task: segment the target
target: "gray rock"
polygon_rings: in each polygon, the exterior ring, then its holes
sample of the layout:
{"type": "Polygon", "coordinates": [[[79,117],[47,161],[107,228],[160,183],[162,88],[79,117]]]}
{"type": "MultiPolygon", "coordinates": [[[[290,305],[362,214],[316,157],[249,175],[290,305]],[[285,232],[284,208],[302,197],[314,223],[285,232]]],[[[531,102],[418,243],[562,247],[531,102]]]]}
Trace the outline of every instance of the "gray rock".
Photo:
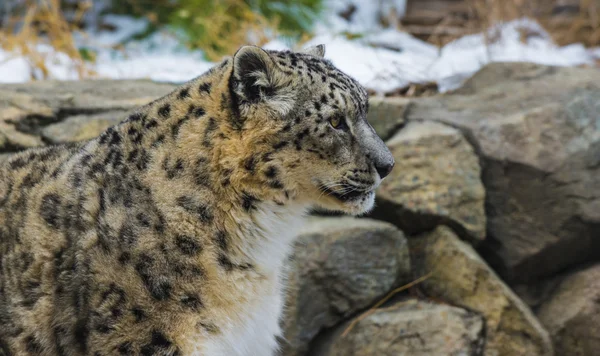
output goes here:
{"type": "Polygon", "coordinates": [[[39,99],[27,94],[18,92],[11,90],[4,85],[0,90],[0,152],[7,151],[15,151],[20,149],[44,145],[39,137],[26,132],[31,121],[51,121],[55,114],[54,110],[39,99]]]}
{"type": "Polygon", "coordinates": [[[551,335],[557,355],[582,356],[589,356],[598,355],[600,348],[600,266],[599,264],[571,274],[564,278],[558,287],[552,294],[547,302],[540,307],[537,314],[539,318],[551,335]]]}
{"type": "Polygon", "coordinates": [[[379,309],[358,322],[347,334],[343,336],[343,331],[349,327],[349,323],[341,324],[329,339],[321,343],[310,355],[325,356],[368,356],[377,355],[385,356],[408,355],[412,356],[453,355],[457,356],[480,355],[484,345],[485,335],[484,322],[482,317],[476,313],[448,305],[438,305],[411,299],[385,308],[379,309]]]}
{"type": "Polygon", "coordinates": [[[97,114],[72,116],[63,121],[48,126],[42,129],[41,136],[50,143],[55,143],[76,142],[91,139],[97,136],[110,127],[119,123],[127,117],[127,111],[110,111],[97,114]]]}
{"type": "Polygon", "coordinates": [[[413,239],[409,240],[416,273],[421,276],[431,272],[431,277],[422,282],[421,286],[427,295],[479,313],[486,319],[486,346],[484,355],[495,356],[507,355],[542,356],[549,356],[553,354],[552,347],[548,334],[530,310],[476,253],[470,245],[462,241],[447,227],[440,227],[433,231],[413,239]]]}
{"type": "Polygon", "coordinates": [[[67,125],[55,127],[45,134],[45,139],[50,142],[62,142],[78,140],[69,135],[79,135],[86,139],[91,137],[81,133],[85,131],[89,133],[96,132],[104,121],[90,122],[90,128],[85,127],[87,117],[107,114],[114,111],[119,113],[134,109],[170,92],[175,86],[139,80],[128,81],[108,80],[85,80],[71,82],[43,81],[19,84],[9,84],[0,86],[0,152],[16,151],[46,144],[41,136],[44,128],[75,116],[77,131],[67,125]]]}
{"type": "Polygon", "coordinates": [[[449,126],[433,122],[412,122],[407,125],[387,142],[395,158],[396,166],[389,176],[383,181],[377,192],[378,205],[372,216],[393,223],[409,234],[431,230],[441,223],[449,224],[466,237],[478,242],[485,238],[486,220],[484,207],[485,191],[480,178],[480,169],[478,157],[471,146],[459,131],[449,126]]]}
{"type": "Polygon", "coordinates": [[[80,81],[39,81],[27,83],[3,85],[3,90],[15,92],[35,98],[54,110],[59,110],[75,112],[91,112],[115,110],[128,110],[145,104],[172,91],[176,86],[168,84],[154,82],[147,80],[82,80],[80,81]]]}
{"type": "Polygon", "coordinates": [[[511,283],[526,282],[555,273],[577,263],[600,259],[600,243],[597,237],[600,225],[600,71],[594,69],[549,67],[531,64],[514,63],[510,64],[493,64],[484,68],[453,94],[415,100],[405,116],[408,121],[438,121],[461,129],[477,150],[484,163],[482,178],[487,191],[486,208],[488,215],[488,237],[481,250],[487,260],[511,283]]]}
{"type": "Polygon", "coordinates": [[[7,160],[11,157],[11,154],[0,154],[0,164],[3,164],[1,163],[7,160]]]}
{"type": "Polygon", "coordinates": [[[396,97],[389,98],[371,97],[369,101],[369,109],[367,118],[369,122],[373,127],[379,136],[384,140],[386,140],[393,136],[406,122],[405,116],[407,111],[410,107],[411,99],[396,97]]]}
{"type": "Polygon", "coordinates": [[[358,311],[372,304],[396,286],[407,281],[410,273],[410,264],[407,243],[402,232],[390,224],[366,219],[329,217],[331,218],[312,218],[297,240],[290,266],[289,286],[284,325],[283,355],[302,355],[306,353],[309,343],[322,329],[330,327],[358,311]]]}
{"type": "Polygon", "coordinates": [[[520,284],[510,286],[519,297],[525,303],[534,311],[538,309],[543,303],[547,301],[564,277],[564,274],[560,274],[555,276],[539,280],[539,281],[520,284]]]}

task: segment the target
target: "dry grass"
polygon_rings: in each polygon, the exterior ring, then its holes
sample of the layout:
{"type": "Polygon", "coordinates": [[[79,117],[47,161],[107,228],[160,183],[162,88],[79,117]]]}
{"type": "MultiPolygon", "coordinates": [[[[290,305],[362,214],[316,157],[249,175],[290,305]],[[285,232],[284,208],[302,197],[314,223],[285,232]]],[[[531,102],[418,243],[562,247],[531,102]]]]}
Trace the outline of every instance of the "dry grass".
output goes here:
{"type": "Polygon", "coordinates": [[[587,0],[569,1],[547,0],[468,0],[478,21],[475,25],[484,28],[488,28],[492,25],[526,16],[537,20],[550,34],[559,45],[564,45],[574,43],[583,43],[588,46],[595,46],[600,45],[600,0],[587,0]]]}
{"type": "Polygon", "coordinates": [[[348,335],[348,334],[359,322],[375,312],[384,304],[394,296],[401,292],[411,288],[416,285],[426,280],[432,276],[431,272],[409,283],[397,288],[389,293],[383,298],[365,312],[353,320],[343,332],[341,336],[344,337],[348,335]]]}
{"type": "Polygon", "coordinates": [[[588,46],[600,46],[600,0],[408,0],[408,17],[402,20],[402,27],[418,37],[440,46],[452,41],[462,36],[480,32],[491,27],[496,24],[524,17],[532,18],[538,21],[551,35],[560,46],[572,43],[583,43],[588,46]]]}
{"type": "Polygon", "coordinates": [[[88,67],[74,43],[73,34],[76,29],[72,23],[78,23],[91,5],[91,1],[85,2],[80,2],[72,22],[67,22],[64,18],[59,0],[33,0],[27,1],[17,9],[13,8],[6,16],[0,29],[0,46],[6,50],[13,53],[17,56],[23,56],[29,62],[31,79],[46,79],[50,76],[47,64],[54,52],[40,49],[40,44],[45,44],[51,47],[54,51],[63,53],[70,58],[73,66],[80,78],[88,77],[94,74],[88,67]]]}
{"type": "MultiPolygon", "coordinates": [[[[269,19],[252,10],[245,0],[205,0],[207,6],[201,11],[193,3],[174,9],[169,1],[157,0],[123,0],[137,14],[141,14],[157,27],[163,24],[158,20],[162,15],[152,11],[155,7],[178,16],[170,18],[183,27],[198,30],[188,34],[187,44],[191,47],[203,49],[209,60],[220,60],[224,53],[231,54],[243,44],[252,43],[263,46],[276,31],[278,21],[269,19]],[[211,16],[205,16],[208,10],[211,16]]],[[[75,4],[75,14],[66,21],[60,0],[23,0],[18,2],[8,1],[14,5],[6,5],[7,16],[0,24],[0,47],[19,56],[26,58],[30,67],[31,79],[45,79],[49,77],[47,65],[50,54],[40,50],[38,44],[47,44],[57,52],[65,53],[70,59],[80,78],[88,77],[94,74],[87,65],[82,55],[74,43],[73,34],[78,28],[83,16],[92,6],[92,0],[70,2],[75,4]]]]}
{"type": "MultiPolygon", "coordinates": [[[[0,47],[13,54],[9,59],[16,57],[23,57],[28,61],[31,80],[48,79],[50,75],[47,64],[58,51],[69,57],[73,68],[77,72],[79,79],[95,76],[86,60],[75,44],[73,36],[86,12],[92,7],[92,0],[76,2],[74,17],[70,16],[68,22],[65,18],[60,0],[26,0],[17,4],[7,5],[8,9],[6,16],[0,24],[0,47]],[[45,45],[54,50],[48,51],[38,45],[45,45]]],[[[189,19],[204,30],[202,36],[192,36],[190,45],[204,50],[208,59],[215,60],[221,59],[223,53],[233,53],[240,45],[252,42],[260,46],[268,42],[267,31],[273,33],[278,24],[252,11],[243,0],[216,1],[210,17],[200,17],[189,19]]],[[[125,0],[134,7],[143,2],[147,5],[147,1],[125,0]]],[[[156,22],[156,14],[148,12],[146,17],[152,22],[156,22]]]]}
{"type": "Polygon", "coordinates": [[[600,0],[580,0],[579,11],[571,16],[566,15],[558,16],[551,16],[547,14],[539,19],[540,23],[549,30],[558,44],[562,45],[577,42],[581,42],[588,46],[596,46],[600,45],[600,0]]]}

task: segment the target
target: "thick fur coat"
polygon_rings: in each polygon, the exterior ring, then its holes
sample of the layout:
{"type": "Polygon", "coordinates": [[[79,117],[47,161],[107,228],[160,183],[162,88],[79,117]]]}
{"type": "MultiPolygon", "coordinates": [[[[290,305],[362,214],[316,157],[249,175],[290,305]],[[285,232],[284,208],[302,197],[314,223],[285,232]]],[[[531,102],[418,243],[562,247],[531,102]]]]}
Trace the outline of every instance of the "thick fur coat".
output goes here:
{"type": "Polygon", "coordinates": [[[393,157],[365,119],[368,105],[366,90],[323,58],[324,47],[318,46],[301,53],[268,51],[248,45],[203,75],[132,113],[126,120],[91,141],[71,145],[33,149],[16,155],[0,167],[0,355],[271,355],[275,351],[283,300],[284,265],[296,228],[313,205],[357,215],[373,207],[374,190],[393,165],[393,157]]]}

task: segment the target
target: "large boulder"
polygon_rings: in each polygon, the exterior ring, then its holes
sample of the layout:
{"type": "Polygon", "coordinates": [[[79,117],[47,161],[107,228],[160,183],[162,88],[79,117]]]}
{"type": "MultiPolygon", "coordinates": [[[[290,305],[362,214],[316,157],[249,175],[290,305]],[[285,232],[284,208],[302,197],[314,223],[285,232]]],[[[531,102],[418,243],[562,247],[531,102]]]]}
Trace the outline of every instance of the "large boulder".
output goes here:
{"type": "Polygon", "coordinates": [[[377,310],[359,321],[344,336],[344,331],[351,327],[349,322],[336,327],[334,333],[316,345],[315,350],[311,350],[311,355],[322,356],[391,356],[402,355],[419,356],[442,355],[460,356],[465,355],[480,355],[485,341],[485,331],[483,318],[479,314],[456,307],[445,305],[439,305],[412,299],[391,306],[377,310]]]}
{"type": "Polygon", "coordinates": [[[549,356],[553,354],[552,347],[548,334],[530,310],[493,271],[481,258],[470,245],[461,240],[447,227],[442,226],[431,232],[410,240],[413,263],[416,271],[420,276],[431,272],[431,277],[422,282],[421,286],[427,295],[479,313],[485,318],[487,335],[484,355],[495,356],[511,356],[515,355],[530,356],[549,356]]]}
{"type": "Polygon", "coordinates": [[[125,112],[150,102],[174,89],[173,85],[141,80],[86,80],[82,81],[43,81],[19,84],[2,85],[0,89],[0,152],[11,152],[46,144],[86,139],[93,137],[101,132],[101,130],[123,119],[125,112]],[[53,124],[59,125],[52,128],[45,127],[53,124]],[[76,119],[69,120],[72,116],[76,119]],[[60,125],[65,120],[66,124],[60,125]]]}
{"type": "Polygon", "coordinates": [[[411,99],[399,97],[386,98],[382,97],[371,97],[369,100],[369,109],[367,118],[369,122],[373,127],[377,134],[384,140],[391,138],[396,132],[406,124],[406,116],[411,104],[411,99]]]}
{"type": "Polygon", "coordinates": [[[486,208],[488,220],[488,237],[481,250],[485,258],[511,283],[526,282],[549,275],[581,262],[600,259],[600,138],[600,70],[588,68],[562,68],[520,63],[496,63],[483,68],[460,89],[448,95],[414,100],[405,116],[408,121],[435,121],[448,124],[461,130],[476,149],[483,162],[483,182],[486,188],[486,208]]]}
{"type": "Polygon", "coordinates": [[[557,355],[582,356],[590,356],[597,355],[600,350],[600,264],[572,273],[564,278],[560,284],[545,303],[538,309],[538,317],[549,332],[554,343],[557,355]]]}
{"type": "Polygon", "coordinates": [[[395,158],[396,164],[395,168],[383,182],[377,192],[378,204],[373,216],[394,223],[404,231],[410,234],[431,230],[441,223],[450,225],[466,237],[474,241],[480,241],[485,238],[486,220],[484,208],[485,191],[480,176],[479,160],[472,147],[458,130],[446,125],[434,122],[410,122],[387,142],[395,158]]]}
{"type": "Polygon", "coordinates": [[[306,353],[310,342],[322,329],[330,327],[375,302],[394,287],[409,280],[410,268],[408,246],[403,233],[391,224],[365,219],[329,217],[330,218],[311,218],[301,233],[296,243],[294,253],[291,259],[284,327],[283,355],[302,355],[306,353]]]}

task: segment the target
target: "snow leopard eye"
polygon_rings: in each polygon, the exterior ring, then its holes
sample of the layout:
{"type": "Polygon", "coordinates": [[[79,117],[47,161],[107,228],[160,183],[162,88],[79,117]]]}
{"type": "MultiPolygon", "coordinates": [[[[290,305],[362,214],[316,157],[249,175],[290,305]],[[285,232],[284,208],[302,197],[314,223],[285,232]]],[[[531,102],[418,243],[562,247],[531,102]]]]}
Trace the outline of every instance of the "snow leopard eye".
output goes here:
{"type": "Polygon", "coordinates": [[[337,114],[332,116],[329,120],[330,125],[334,128],[336,129],[345,131],[348,130],[348,127],[345,120],[343,116],[339,114],[337,114]]]}

